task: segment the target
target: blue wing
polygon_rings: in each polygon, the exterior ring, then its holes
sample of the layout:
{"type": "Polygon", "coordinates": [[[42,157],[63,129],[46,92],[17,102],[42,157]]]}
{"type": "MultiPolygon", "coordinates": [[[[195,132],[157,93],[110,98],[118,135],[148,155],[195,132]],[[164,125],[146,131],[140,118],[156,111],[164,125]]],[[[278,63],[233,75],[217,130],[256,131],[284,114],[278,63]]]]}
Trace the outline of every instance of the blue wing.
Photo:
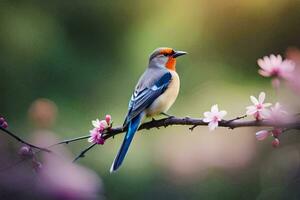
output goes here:
{"type": "Polygon", "coordinates": [[[172,78],[172,77],[171,73],[167,71],[166,73],[165,73],[153,82],[153,84],[147,86],[142,88],[137,88],[134,92],[129,103],[129,106],[128,113],[125,120],[124,125],[124,126],[128,125],[129,122],[138,115],[151,105],[157,97],[158,97],[165,91],[169,84],[172,78]]]}

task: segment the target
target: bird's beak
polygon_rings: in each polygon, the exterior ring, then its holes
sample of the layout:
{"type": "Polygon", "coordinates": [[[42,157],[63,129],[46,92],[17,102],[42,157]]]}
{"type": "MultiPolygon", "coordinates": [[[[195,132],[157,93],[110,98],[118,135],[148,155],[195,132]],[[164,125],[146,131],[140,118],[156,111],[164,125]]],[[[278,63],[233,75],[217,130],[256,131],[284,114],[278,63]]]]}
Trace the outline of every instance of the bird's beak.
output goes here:
{"type": "Polygon", "coordinates": [[[181,51],[175,51],[175,53],[171,56],[174,58],[187,54],[187,52],[181,51]]]}

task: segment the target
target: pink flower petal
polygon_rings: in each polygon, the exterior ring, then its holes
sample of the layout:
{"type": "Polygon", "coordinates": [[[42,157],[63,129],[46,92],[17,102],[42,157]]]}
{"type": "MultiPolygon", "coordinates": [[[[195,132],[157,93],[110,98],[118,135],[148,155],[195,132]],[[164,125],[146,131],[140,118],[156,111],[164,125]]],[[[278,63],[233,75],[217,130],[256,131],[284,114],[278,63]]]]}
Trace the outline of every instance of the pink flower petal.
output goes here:
{"type": "Polygon", "coordinates": [[[271,103],[265,103],[261,105],[263,105],[263,107],[268,107],[272,105],[271,103]]]}
{"type": "Polygon", "coordinates": [[[256,108],[253,106],[249,106],[247,109],[246,114],[248,115],[252,115],[257,112],[256,108]]]}
{"type": "Polygon", "coordinates": [[[254,105],[257,105],[259,103],[257,99],[253,96],[250,96],[250,99],[254,105]]]}
{"type": "Polygon", "coordinates": [[[205,118],[212,118],[212,113],[210,112],[204,112],[203,114],[205,118]]]}
{"type": "Polygon", "coordinates": [[[226,114],[227,116],[227,112],[223,110],[219,112],[219,117],[222,119],[226,114]]]}
{"type": "Polygon", "coordinates": [[[271,75],[271,73],[263,70],[258,70],[258,73],[263,76],[266,77],[270,77],[271,75]]]}
{"type": "Polygon", "coordinates": [[[260,67],[261,68],[265,71],[269,71],[270,68],[269,65],[267,65],[263,59],[258,59],[257,63],[260,67]]]}
{"type": "Polygon", "coordinates": [[[219,109],[218,110],[218,105],[216,104],[212,106],[211,109],[211,113],[215,114],[218,113],[219,109]]]}
{"type": "Polygon", "coordinates": [[[216,129],[217,126],[218,128],[218,122],[212,121],[207,125],[209,126],[209,130],[212,131],[216,129]]]}
{"type": "Polygon", "coordinates": [[[260,104],[264,104],[263,103],[265,99],[265,93],[263,92],[262,91],[259,95],[259,99],[258,100],[260,104]]]}
{"type": "Polygon", "coordinates": [[[95,127],[99,127],[99,120],[97,119],[92,121],[92,125],[95,127]]]}

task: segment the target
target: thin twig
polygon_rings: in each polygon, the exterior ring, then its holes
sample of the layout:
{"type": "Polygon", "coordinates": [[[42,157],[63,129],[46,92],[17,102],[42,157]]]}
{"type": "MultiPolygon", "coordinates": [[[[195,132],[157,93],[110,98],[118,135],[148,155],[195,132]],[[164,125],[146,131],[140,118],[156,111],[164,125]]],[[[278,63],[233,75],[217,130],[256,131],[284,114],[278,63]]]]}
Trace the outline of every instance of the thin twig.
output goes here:
{"type": "Polygon", "coordinates": [[[25,141],[19,137],[15,134],[0,126],[0,129],[7,134],[18,141],[19,142],[26,145],[31,147],[32,148],[47,152],[52,152],[49,149],[41,147],[39,147],[35,145],[29,143],[25,141]]]}
{"type": "Polygon", "coordinates": [[[90,136],[91,135],[87,135],[85,136],[81,136],[76,138],[63,140],[63,141],[53,144],[47,147],[50,148],[57,145],[63,144],[67,144],[77,141],[89,138],[90,136]]]}
{"type": "Polygon", "coordinates": [[[87,148],[80,152],[80,154],[72,161],[75,162],[80,158],[81,158],[85,157],[85,153],[86,153],[93,148],[96,144],[97,143],[95,143],[91,145],[87,148]]]}
{"type": "Polygon", "coordinates": [[[227,121],[228,123],[238,120],[242,119],[247,117],[247,115],[242,115],[244,116],[240,116],[233,119],[227,121]]]}

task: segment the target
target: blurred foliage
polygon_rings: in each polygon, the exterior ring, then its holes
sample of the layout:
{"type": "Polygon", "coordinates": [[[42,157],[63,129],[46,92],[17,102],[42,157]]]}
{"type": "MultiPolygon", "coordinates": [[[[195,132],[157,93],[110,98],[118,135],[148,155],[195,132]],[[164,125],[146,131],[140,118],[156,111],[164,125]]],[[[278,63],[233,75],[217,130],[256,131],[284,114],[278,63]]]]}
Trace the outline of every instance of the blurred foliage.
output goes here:
{"type": "MultiPolygon", "coordinates": [[[[177,66],[181,79],[181,90],[179,98],[170,113],[181,116],[199,116],[213,104],[217,103],[229,112],[229,117],[243,114],[245,106],[249,103],[248,96],[252,94],[257,95],[262,89],[275,96],[268,81],[257,75],[256,59],[272,53],[283,54],[288,46],[300,46],[300,2],[296,0],[264,0],[240,1],[236,0],[224,1],[211,0],[163,1],[154,0],[150,1],[95,1],[36,1],[5,0],[0,2],[0,114],[5,115],[12,129],[28,138],[33,126],[27,120],[28,108],[35,99],[43,97],[53,100],[58,107],[59,114],[57,122],[53,129],[62,138],[76,137],[87,133],[92,119],[103,116],[107,113],[112,114],[115,124],[121,124],[127,109],[127,104],[136,81],[147,65],[148,56],[155,47],[168,46],[189,52],[188,56],[179,59],[177,66]]],[[[137,136],[123,168],[116,174],[111,175],[107,172],[120,143],[122,136],[107,142],[105,146],[96,148],[81,162],[97,171],[104,178],[104,188],[108,199],[202,199],[279,199],[288,190],[280,180],[276,186],[262,185],[260,172],[262,163],[273,152],[268,142],[257,145],[255,141],[251,141],[257,149],[255,154],[245,166],[229,169],[218,166],[207,169],[204,175],[193,180],[181,183],[176,177],[168,173],[168,168],[158,164],[159,151],[154,151],[155,143],[159,141],[159,148],[164,149],[164,143],[160,142],[164,134],[168,138],[177,137],[167,145],[179,146],[183,136],[192,141],[197,133],[205,134],[207,129],[197,129],[191,137],[186,129],[175,128],[145,131],[137,136]]],[[[87,143],[69,145],[75,154],[87,143]]],[[[255,130],[249,129],[246,134],[254,134],[255,130]]],[[[292,195],[297,191],[292,189],[288,194],[292,195]]],[[[291,145],[297,145],[297,137],[291,145]]],[[[229,131],[225,130],[217,134],[224,134],[229,131]]],[[[245,131],[237,130],[241,135],[245,131]]],[[[234,141],[227,140],[230,145],[234,141]]]]}

